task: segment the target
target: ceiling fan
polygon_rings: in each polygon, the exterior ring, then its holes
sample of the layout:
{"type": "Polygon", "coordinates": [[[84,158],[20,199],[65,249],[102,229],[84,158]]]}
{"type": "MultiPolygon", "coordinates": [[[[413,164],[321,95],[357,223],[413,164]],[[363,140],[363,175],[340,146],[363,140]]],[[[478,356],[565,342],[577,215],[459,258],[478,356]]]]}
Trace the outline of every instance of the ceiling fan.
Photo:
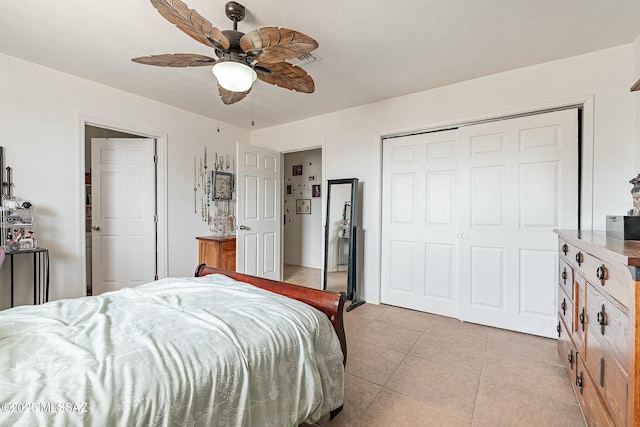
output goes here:
{"type": "Polygon", "coordinates": [[[217,59],[203,55],[183,53],[155,55],[133,58],[132,61],[143,64],[168,67],[212,66],[212,71],[218,82],[218,90],[222,101],[226,104],[232,104],[241,100],[247,96],[256,78],[270,84],[304,93],[313,93],[315,88],[314,81],[305,70],[286,61],[308,53],[316,49],[319,45],[313,38],[294,30],[272,26],[261,27],[245,34],[237,30],[237,23],[245,18],[245,7],[234,1],[228,2],[225,7],[226,16],[233,21],[233,30],[219,30],[197,12],[179,0],[151,0],[152,4],[165,19],[196,40],[214,49],[217,59]]]}

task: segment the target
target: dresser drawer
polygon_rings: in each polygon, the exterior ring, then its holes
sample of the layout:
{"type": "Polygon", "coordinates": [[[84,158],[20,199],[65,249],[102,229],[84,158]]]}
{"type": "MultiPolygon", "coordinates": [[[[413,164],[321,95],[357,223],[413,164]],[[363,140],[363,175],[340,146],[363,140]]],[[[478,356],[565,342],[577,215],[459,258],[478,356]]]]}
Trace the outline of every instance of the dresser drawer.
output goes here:
{"type": "Polygon", "coordinates": [[[594,330],[591,326],[588,331],[588,353],[585,363],[594,380],[595,386],[606,405],[610,414],[616,425],[621,426],[626,425],[627,415],[627,398],[628,394],[627,385],[627,378],[625,374],[621,372],[617,364],[606,351],[596,334],[599,332],[594,330]]]}
{"type": "Polygon", "coordinates": [[[588,426],[595,427],[621,427],[620,425],[616,425],[610,417],[597,391],[597,386],[592,380],[585,366],[582,358],[578,356],[578,362],[574,379],[573,386],[583,411],[584,416],[588,426]]]}
{"type": "Polygon", "coordinates": [[[559,259],[559,284],[561,288],[563,288],[569,299],[573,300],[574,297],[573,292],[573,268],[563,259],[559,259]]]}
{"type": "Polygon", "coordinates": [[[583,270],[586,279],[592,284],[598,288],[601,292],[609,294],[612,298],[618,301],[621,305],[626,306],[632,297],[632,287],[630,286],[631,276],[629,270],[623,266],[614,266],[595,257],[588,255],[584,257],[583,270]]]}
{"type": "Polygon", "coordinates": [[[586,280],[581,276],[575,273],[573,286],[574,290],[574,302],[573,300],[575,316],[573,323],[572,336],[575,344],[576,344],[578,351],[582,352],[584,350],[584,346],[586,334],[586,325],[587,317],[585,304],[586,300],[586,280]]]}
{"type": "Polygon", "coordinates": [[[560,318],[558,325],[559,329],[558,346],[558,354],[562,362],[563,362],[572,381],[575,379],[575,374],[577,363],[577,350],[571,339],[570,332],[568,331],[566,326],[560,318]]]}
{"type": "MultiPolygon", "coordinates": [[[[593,287],[595,285],[587,284],[587,327],[593,337],[599,340],[602,346],[607,348],[609,353],[612,357],[620,366],[625,373],[629,374],[629,364],[628,360],[629,344],[629,317],[593,287]]],[[[586,358],[590,358],[590,349],[587,350],[586,358]]],[[[590,340],[589,346],[597,344],[590,340]]]]}
{"type": "Polygon", "coordinates": [[[568,331],[573,331],[574,319],[576,317],[572,300],[568,297],[562,287],[558,287],[558,310],[559,316],[562,320],[568,331]]]}

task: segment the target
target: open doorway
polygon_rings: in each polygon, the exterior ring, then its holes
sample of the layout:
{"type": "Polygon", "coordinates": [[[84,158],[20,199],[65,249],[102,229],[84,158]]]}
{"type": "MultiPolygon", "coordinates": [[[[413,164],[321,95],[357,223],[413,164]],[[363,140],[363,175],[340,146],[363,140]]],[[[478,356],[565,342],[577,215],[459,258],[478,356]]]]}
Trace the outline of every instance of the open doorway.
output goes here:
{"type": "Polygon", "coordinates": [[[313,149],[283,154],[283,213],[284,217],[283,236],[283,281],[320,289],[322,288],[323,243],[322,222],[322,202],[324,194],[322,171],[322,148],[313,149]]]}
{"type": "Polygon", "coordinates": [[[92,295],[117,288],[146,282],[158,277],[157,240],[157,195],[156,141],[142,136],[95,126],[84,125],[84,158],[85,208],[86,288],[87,295],[92,295]],[[113,232],[114,227],[122,227],[117,220],[123,211],[142,218],[147,225],[145,236],[126,236],[125,246],[140,253],[140,258],[127,267],[118,262],[118,257],[123,258],[119,235],[113,232]],[[135,170],[119,171],[110,167],[120,162],[117,157],[129,160],[123,163],[146,163],[145,171],[135,170]],[[107,150],[112,157],[106,160],[106,169],[102,171],[97,180],[93,165],[107,150]],[[124,282],[118,274],[126,270],[140,279],[127,278],[124,282]],[[98,149],[100,140],[112,143],[112,149],[106,150],[98,149]],[[134,178],[124,185],[117,175],[127,175],[134,178]],[[152,193],[143,204],[135,194],[152,193]],[[137,148],[136,145],[145,146],[144,153],[137,148]],[[96,216],[96,208],[105,215],[96,216]]]}

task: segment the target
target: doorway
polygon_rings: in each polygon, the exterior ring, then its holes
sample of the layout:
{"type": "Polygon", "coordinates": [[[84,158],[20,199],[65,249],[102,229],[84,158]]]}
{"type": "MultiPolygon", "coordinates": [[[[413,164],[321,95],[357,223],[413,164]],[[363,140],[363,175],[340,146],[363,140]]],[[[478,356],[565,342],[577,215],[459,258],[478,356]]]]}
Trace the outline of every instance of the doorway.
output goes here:
{"type": "Polygon", "coordinates": [[[86,289],[87,295],[94,295],[125,286],[135,286],[158,278],[158,254],[157,145],[155,139],[146,139],[140,135],[84,124],[84,148],[85,252],[86,289]],[[128,221],[120,221],[123,212],[128,212],[128,221]],[[132,257],[124,254],[134,250],[139,255],[132,257]],[[140,230],[133,233],[125,228],[140,230]]]}
{"type": "Polygon", "coordinates": [[[322,203],[326,189],[323,183],[322,168],[322,148],[311,149],[283,154],[283,234],[282,238],[283,280],[287,282],[320,289],[322,288],[323,247],[322,216],[323,212],[322,203]]]}

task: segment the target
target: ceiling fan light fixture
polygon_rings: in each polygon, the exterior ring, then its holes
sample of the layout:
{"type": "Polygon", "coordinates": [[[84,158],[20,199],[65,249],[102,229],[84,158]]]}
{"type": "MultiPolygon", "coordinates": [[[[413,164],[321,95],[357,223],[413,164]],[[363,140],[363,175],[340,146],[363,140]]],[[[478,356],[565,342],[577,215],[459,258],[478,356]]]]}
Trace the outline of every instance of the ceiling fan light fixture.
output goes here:
{"type": "Polygon", "coordinates": [[[234,92],[245,92],[249,90],[257,77],[256,72],[246,62],[226,59],[224,59],[215,63],[212,68],[212,71],[217,80],[219,85],[225,89],[234,92]]]}

